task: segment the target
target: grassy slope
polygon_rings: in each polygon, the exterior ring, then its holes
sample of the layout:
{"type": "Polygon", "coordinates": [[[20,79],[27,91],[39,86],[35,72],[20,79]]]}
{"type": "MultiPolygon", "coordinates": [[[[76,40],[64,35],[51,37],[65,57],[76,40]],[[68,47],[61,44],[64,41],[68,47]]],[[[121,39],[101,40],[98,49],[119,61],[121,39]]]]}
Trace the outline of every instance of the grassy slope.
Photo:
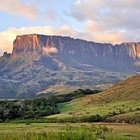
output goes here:
{"type": "MultiPolygon", "coordinates": [[[[103,92],[98,94],[90,95],[76,99],[70,102],[66,103],[60,105],[61,114],[55,115],[48,117],[50,118],[54,117],[55,118],[66,118],[74,116],[79,116],[95,114],[99,114],[104,115],[109,113],[110,112],[114,112],[112,111],[118,112],[121,110],[127,112],[132,112],[131,115],[132,117],[132,115],[137,108],[140,108],[140,75],[129,78],[128,80],[119,83],[115,85],[103,92]]],[[[136,115],[140,117],[140,112],[136,115]]],[[[130,116],[130,114],[126,114],[126,116],[130,116]]]]}

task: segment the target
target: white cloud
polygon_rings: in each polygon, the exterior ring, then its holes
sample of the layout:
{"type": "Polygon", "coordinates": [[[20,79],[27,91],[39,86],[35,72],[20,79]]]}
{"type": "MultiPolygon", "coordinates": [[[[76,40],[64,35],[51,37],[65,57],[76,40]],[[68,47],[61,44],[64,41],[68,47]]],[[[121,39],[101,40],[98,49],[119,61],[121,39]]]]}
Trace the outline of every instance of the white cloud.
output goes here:
{"type": "MultiPolygon", "coordinates": [[[[139,33],[140,35],[140,29],[135,31],[135,37],[132,30],[124,31],[106,30],[105,31],[104,27],[100,26],[95,22],[91,21],[93,20],[88,20],[87,23],[85,30],[85,32],[78,32],[66,25],[62,26],[59,28],[55,28],[48,26],[26,27],[18,28],[20,29],[14,28],[9,28],[6,30],[2,32],[0,32],[0,54],[1,56],[3,52],[12,52],[13,46],[13,42],[17,35],[32,34],[32,33],[48,35],[55,35],[70,36],[76,38],[87,39],[85,40],[100,42],[105,42],[120,43],[124,41],[124,40],[129,41],[136,41],[140,40],[139,33]],[[125,35],[128,34],[129,34],[129,36],[125,35]],[[104,32],[101,31],[103,30],[104,32]]],[[[58,51],[54,50],[52,50],[56,52],[58,51]]],[[[49,51],[53,51],[51,50],[46,50],[49,51]]]]}
{"type": "Polygon", "coordinates": [[[32,5],[28,3],[28,4],[23,3],[19,0],[0,0],[0,11],[3,11],[9,14],[14,15],[25,17],[29,19],[34,20],[37,18],[39,12],[37,8],[38,7],[34,7],[36,6],[32,4],[32,5]]]}
{"type": "Polygon", "coordinates": [[[140,17],[139,19],[140,11],[140,1],[138,0],[88,0],[77,0],[69,13],[69,15],[73,17],[82,24],[82,20],[83,21],[87,23],[84,31],[87,35],[85,36],[89,39],[91,39],[100,42],[109,42],[113,43],[133,41],[140,41],[140,36],[139,38],[140,30],[140,17]]]}
{"type": "Polygon", "coordinates": [[[54,54],[58,53],[58,52],[57,48],[50,46],[52,47],[43,47],[43,50],[46,55],[50,54],[54,54]]]}
{"type": "MultiPolygon", "coordinates": [[[[16,35],[35,33],[53,35],[62,35],[71,36],[76,38],[80,38],[97,42],[104,42],[117,43],[133,41],[140,41],[140,17],[139,19],[140,11],[140,1],[138,0],[82,0],[76,0],[70,11],[66,11],[62,14],[66,13],[67,19],[69,15],[70,16],[76,19],[81,24],[82,28],[81,32],[77,32],[76,29],[71,28],[70,26],[74,26],[74,24],[69,26],[65,25],[58,28],[54,28],[49,26],[28,27],[24,27],[19,29],[15,28],[10,28],[5,31],[0,32],[0,52],[7,51],[11,51],[12,46],[12,42],[16,35]]],[[[40,1],[42,4],[47,2],[46,9],[46,13],[41,15],[40,11],[38,9],[40,5],[34,5],[38,0],[29,0],[27,5],[24,1],[24,3],[20,0],[0,0],[0,10],[11,14],[25,17],[32,20],[37,19],[37,15],[42,20],[50,19],[54,21],[54,19],[59,17],[59,13],[56,13],[56,9],[53,7],[55,3],[53,0],[40,1]]]]}
{"type": "Polygon", "coordinates": [[[123,41],[123,34],[122,34],[123,32],[111,30],[105,30],[104,27],[101,26],[97,24],[97,23],[90,20],[88,22],[87,20],[87,25],[85,29],[86,33],[87,32],[85,36],[85,39],[90,40],[95,40],[97,42],[101,42],[110,43],[108,42],[115,43],[119,43],[123,41]]]}

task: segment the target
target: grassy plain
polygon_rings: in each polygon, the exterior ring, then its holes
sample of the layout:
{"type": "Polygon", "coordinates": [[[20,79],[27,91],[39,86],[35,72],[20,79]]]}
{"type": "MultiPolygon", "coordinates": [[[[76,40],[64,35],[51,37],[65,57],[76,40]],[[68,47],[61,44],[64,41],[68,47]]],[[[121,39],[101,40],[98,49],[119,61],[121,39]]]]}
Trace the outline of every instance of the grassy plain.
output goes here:
{"type": "Polygon", "coordinates": [[[139,140],[140,138],[140,124],[135,125],[125,124],[111,124],[96,123],[98,124],[92,123],[33,123],[29,124],[21,123],[1,123],[0,126],[0,140],[97,140],[101,139],[106,140],[139,140]]]}

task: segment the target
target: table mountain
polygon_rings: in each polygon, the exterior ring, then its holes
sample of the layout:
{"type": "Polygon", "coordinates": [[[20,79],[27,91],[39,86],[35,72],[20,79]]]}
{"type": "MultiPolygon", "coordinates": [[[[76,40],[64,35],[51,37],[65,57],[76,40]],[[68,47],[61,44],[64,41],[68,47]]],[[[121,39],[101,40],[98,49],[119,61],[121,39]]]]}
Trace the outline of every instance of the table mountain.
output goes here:
{"type": "MultiPolygon", "coordinates": [[[[97,43],[78,39],[74,39],[69,37],[55,36],[50,36],[34,34],[27,35],[17,36],[13,43],[13,50],[11,54],[5,52],[0,59],[0,98],[16,98],[31,97],[37,94],[42,93],[50,92],[53,94],[57,93],[58,89],[64,87],[68,87],[72,89],[83,87],[97,87],[95,88],[105,87],[105,85],[109,85],[119,81],[127,77],[136,73],[140,72],[140,66],[139,68],[140,58],[140,43],[130,42],[132,43],[123,43],[119,45],[115,45],[104,43],[97,43]]],[[[70,91],[65,88],[64,92],[70,91]]]]}

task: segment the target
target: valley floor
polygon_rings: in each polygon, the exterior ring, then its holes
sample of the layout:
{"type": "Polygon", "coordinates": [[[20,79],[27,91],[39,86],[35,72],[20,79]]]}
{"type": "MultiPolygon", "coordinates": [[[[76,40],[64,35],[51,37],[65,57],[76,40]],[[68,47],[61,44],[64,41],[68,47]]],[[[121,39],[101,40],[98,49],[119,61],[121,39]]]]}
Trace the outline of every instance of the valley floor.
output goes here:
{"type": "Polygon", "coordinates": [[[26,122],[28,123],[1,123],[0,126],[0,140],[100,140],[98,139],[107,140],[140,140],[140,124],[135,124],[107,123],[30,123],[26,122]]]}

